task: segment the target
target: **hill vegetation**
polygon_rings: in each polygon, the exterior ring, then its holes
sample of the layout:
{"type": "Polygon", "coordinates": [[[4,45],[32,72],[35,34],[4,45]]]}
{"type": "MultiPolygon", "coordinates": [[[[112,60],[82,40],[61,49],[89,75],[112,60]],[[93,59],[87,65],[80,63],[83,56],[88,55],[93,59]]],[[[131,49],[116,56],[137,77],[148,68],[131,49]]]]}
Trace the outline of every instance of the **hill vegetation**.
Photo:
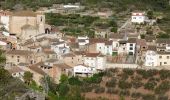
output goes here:
{"type": "MultiPolygon", "coordinates": [[[[154,12],[154,14],[156,17],[160,17],[163,19],[159,20],[159,22],[158,24],[162,30],[164,30],[167,34],[168,32],[169,34],[170,30],[168,27],[170,24],[170,5],[169,0],[2,0],[0,3],[2,9],[9,9],[14,10],[18,8],[29,9],[35,10],[39,8],[40,7],[50,7],[54,4],[62,4],[75,3],[79,2],[81,5],[85,5],[86,8],[84,9],[96,9],[100,10],[102,8],[108,8],[114,12],[115,12],[116,16],[120,14],[121,13],[126,12],[130,14],[131,11],[138,10],[146,11],[150,10],[154,12]]],[[[121,16],[118,17],[126,17],[127,15],[125,14],[121,16]]],[[[69,30],[71,29],[66,29],[69,30]]]]}
{"type": "Polygon", "coordinates": [[[51,81],[49,85],[49,89],[50,93],[53,93],[53,95],[59,95],[55,98],[60,98],[62,100],[125,100],[120,98],[126,98],[126,100],[165,100],[169,100],[170,96],[170,71],[166,70],[153,70],[133,69],[109,69],[105,71],[97,74],[95,74],[91,77],[86,78],[74,77],[69,78],[63,74],[60,81],[61,83],[57,85],[58,84],[55,84],[51,81]]]}

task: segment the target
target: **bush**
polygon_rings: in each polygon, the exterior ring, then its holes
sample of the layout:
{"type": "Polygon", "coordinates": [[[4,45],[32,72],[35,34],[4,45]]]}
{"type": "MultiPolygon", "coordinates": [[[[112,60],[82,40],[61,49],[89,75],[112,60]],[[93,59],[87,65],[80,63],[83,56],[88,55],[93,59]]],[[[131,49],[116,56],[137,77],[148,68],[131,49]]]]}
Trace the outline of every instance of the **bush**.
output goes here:
{"type": "Polygon", "coordinates": [[[124,81],[119,81],[119,85],[118,83],[119,88],[123,89],[127,89],[132,87],[132,84],[128,82],[124,81]]]}
{"type": "Polygon", "coordinates": [[[158,94],[163,94],[170,90],[170,82],[168,81],[164,81],[155,89],[155,93],[158,94]]]}
{"type": "Polygon", "coordinates": [[[143,95],[142,99],[143,97],[143,100],[156,100],[156,99],[155,95],[147,94],[148,95],[143,95]]]}
{"type": "Polygon", "coordinates": [[[95,88],[91,85],[83,85],[85,86],[81,86],[81,91],[84,92],[93,92],[91,91],[95,88]]]}
{"type": "Polygon", "coordinates": [[[104,93],[105,92],[105,88],[103,87],[98,87],[95,89],[95,93],[104,93]]]}
{"type": "Polygon", "coordinates": [[[142,77],[146,79],[150,77],[151,74],[149,74],[151,73],[145,70],[141,69],[136,71],[138,72],[137,73],[141,75],[142,75],[142,77]]]}
{"type": "Polygon", "coordinates": [[[149,80],[149,81],[153,81],[158,82],[161,80],[158,78],[151,77],[149,80]]]}
{"type": "Polygon", "coordinates": [[[108,88],[107,91],[107,93],[112,94],[118,94],[119,92],[119,90],[112,88],[108,88]]]}
{"type": "Polygon", "coordinates": [[[69,86],[67,84],[63,83],[59,85],[59,91],[58,91],[60,95],[60,96],[64,96],[67,95],[68,91],[69,93],[69,86]]]}
{"type": "Polygon", "coordinates": [[[153,76],[158,74],[158,70],[152,69],[148,70],[147,72],[149,76],[153,76]]]}
{"type": "Polygon", "coordinates": [[[168,100],[168,96],[159,95],[157,100],[168,100]]]}
{"type": "Polygon", "coordinates": [[[120,77],[121,77],[122,80],[126,80],[130,77],[125,73],[122,73],[120,77]]]}
{"type": "Polygon", "coordinates": [[[139,98],[143,95],[141,93],[135,92],[131,94],[131,97],[135,98],[139,98]]]}
{"type": "Polygon", "coordinates": [[[154,90],[154,89],[157,84],[156,82],[152,81],[151,82],[147,82],[144,86],[144,88],[150,90],[154,90]]]}
{"type": "Polygon", "coordinates": [[[162,80],[169,78],[170,78],[170,71],[168,70],[161,70],[159,71],[160,77],[162,80]]]}
{"type": "Polygon", "coordinates": [[[143,83],[139,81],[132,81],[132,87],[136,89],[144,85],[143,84],[143,83]]]}
{"type": "Polygon", "coordinates": [[[72,77],[68,79],[69,84],[72,85],[81,85],[83,83],[77,78],[79,77],[72,77]]]}
{"type": "Polygon", "coordinates": [[[90,83],[100,83],[102,81],[102,77],[104,73],[97,73],[99,74],[94,74],[92,77],[88,78],[87,78],[83,81],[90,83]]]}
{"type": "Polygon", "coordinates": [[[115,87],[116,85],[116,81],[118,81],[114,78],[113,77],[110,81],[106,82],[106,87],[115,87]]]}
{"type": "Polygon", "coordinates": [[[118,95],[129,96],[130,94],[131,93],[127,90],[123,90],[125,91],[120,91],[120,94],[118,95]]]}
{"type": "Polygon", "coordinates": [[[131,69],[125,68],[124,70],[123,68],[123,72],[127,74],[128,75],[133,75],[134,73],[135,72],[131,69]]]}

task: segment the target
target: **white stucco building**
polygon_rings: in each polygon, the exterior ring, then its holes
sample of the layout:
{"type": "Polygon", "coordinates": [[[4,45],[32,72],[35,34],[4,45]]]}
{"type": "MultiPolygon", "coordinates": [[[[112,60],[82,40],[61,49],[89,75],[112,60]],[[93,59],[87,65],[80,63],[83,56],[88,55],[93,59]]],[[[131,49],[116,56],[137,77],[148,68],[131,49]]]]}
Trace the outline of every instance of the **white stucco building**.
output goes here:
{"type": "Polygon", "coordinates": [[[105,69],[106,63],[106,57],[105,56],[100,54],[101,53],[87,53],[84,57],[84,64],[92,68],[94,68],[98,70],[102,70],[105,69]]]}
{"type": "Polygon", "coordinates": [[[4,11],[0,12],[0,21],[3,25],[5,28],[5,29],[9,31],[9,22],[10,16],[9,12],[2,12],[4,11]]]}
{"type": "Polygon", "coordinates": [[[88,66],[84,65],[77,65],[73,67],[73,75],[75,76],[79,75],[84,76],[88,76],[94,73],[95,72],[95,68],[92,68],[88,66]]]}
{"type": "Polygon", "coordinates": [[[145,59],[145,64],[143,65],[152,67],[154,66],[157,66],[157,61],[158,63],[157,58],[157,53],[155,51],[149,50],[146,52],[145,59]]]}
{"type": "Polygon", "coordinates": [[[134,55],[136,51],[136,38],[129,38],[126,44],[126,46],[127,54],[132,55],[134,55]]]}
{"type": "Polygon", "coordinates": [[[144,23],[146,19],[145,12],[132,12],[131,19],[132,24],[133,23],[137,23],[140,24],[144,23]]]}

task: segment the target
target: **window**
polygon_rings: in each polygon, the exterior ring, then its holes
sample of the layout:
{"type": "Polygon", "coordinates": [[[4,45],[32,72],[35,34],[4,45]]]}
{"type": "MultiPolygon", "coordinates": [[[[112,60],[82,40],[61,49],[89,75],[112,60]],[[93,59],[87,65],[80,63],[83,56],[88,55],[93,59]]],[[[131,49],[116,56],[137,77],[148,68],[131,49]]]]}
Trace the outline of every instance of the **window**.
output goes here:
{"type": "Polygon", "coordinates": [[[167,59],[169,59],[169,56],[167,56],[167,59]]]}
{"type": "Polygon", "coordinates": [[[41,20],[40,20],[42,23],[42,17],[41,15],[41,20]]]}
{"type": "Polygon", "coordinates": [[[73,60],[73,57],[72,58],[73,60]]]}
{"type": "Polygon", "coordinates": [[[17,59],[17,62],[19,62],[19,59],[17,59]]]}
{"type": "Polygon", "coordinates": [[[20,56],[17,56],[17,58],[20,58],[20,56]]]}
{"type": "Polygon", "coordinates": [[[160,60],[162,57],[163,56],[159,56],[160,60]]]}
{"type": "Polygon", "coordinates": [[[130,46],[130,50],[133,50],[132,46],[131,48],[130,46]]]}
{"type": "Polygon", "coordinates": [[[130,46],[133,46],[133,44],[130,44],[130,46]]]}
{"type": "Polygon", "coordinates": [[[167,64],[167,62],[164,62],[164,64],[167,64]]]}
{"type": "Polygon", "coordinates": [[[133,19],[136,19],[136,17],[133,17],[133,19]]]}
{"type": "Polygon", "coordinates": [[[15,56],[10,56],[13,58],[15,56]]]}

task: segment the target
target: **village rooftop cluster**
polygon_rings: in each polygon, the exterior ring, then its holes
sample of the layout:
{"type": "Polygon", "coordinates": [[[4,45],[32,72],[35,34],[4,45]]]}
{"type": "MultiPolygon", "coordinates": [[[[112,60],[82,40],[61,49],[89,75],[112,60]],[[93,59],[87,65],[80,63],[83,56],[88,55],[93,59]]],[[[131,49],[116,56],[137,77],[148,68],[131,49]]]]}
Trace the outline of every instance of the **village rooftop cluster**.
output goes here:
{"type": "MultiPolygon", "coordinates": [[[[46,23],[45,12],[39,11],[40,12],[24,11],[14,12],[4,11],[0,11],[0,19],[1,23],[0,26],[2,30],[0,35],[0,41],[1,49],[5,50],[6,60],[5,68],[11,73],[13,77],[17,77],[23,80],[24,72],[29,71],[33,74],[33,79],[36,83],[40,85],[40,79],[47,75],[54,79],[56,83],[59,83],[60,77],[63,73],[69,76],[76,76],[87,77],[104,70],[110,68],[131,68],[154,69],[168,69],[168,66],[170,66],[170,39],[158,39],[154,36],[146,36],[145,39],[141,39],[141,34],[136,29],[130,30],[122,28],[116,33],[104,30],[96,29],[95,32],[95,38],[91,38],[87,36],[81,36],[75,37],[71,36],[67,36],[67,33],[64,33],[59,30],[58,27],[53,26],[46,23]],[[104,37],[107,36],[107,38],[104,37]]],[[[146,16],[145,12],[137,11],[139,12],[132,12],[129,24],[137,24],[148,23],[152,25],[156,20],[149,20],[146,16]]],[[[70,6],[68,5],[64,8],[73,8],[80,9],[80,6],[70,6]]],[[[101,13],[103,18],[106,13],[101,13]]]]}

